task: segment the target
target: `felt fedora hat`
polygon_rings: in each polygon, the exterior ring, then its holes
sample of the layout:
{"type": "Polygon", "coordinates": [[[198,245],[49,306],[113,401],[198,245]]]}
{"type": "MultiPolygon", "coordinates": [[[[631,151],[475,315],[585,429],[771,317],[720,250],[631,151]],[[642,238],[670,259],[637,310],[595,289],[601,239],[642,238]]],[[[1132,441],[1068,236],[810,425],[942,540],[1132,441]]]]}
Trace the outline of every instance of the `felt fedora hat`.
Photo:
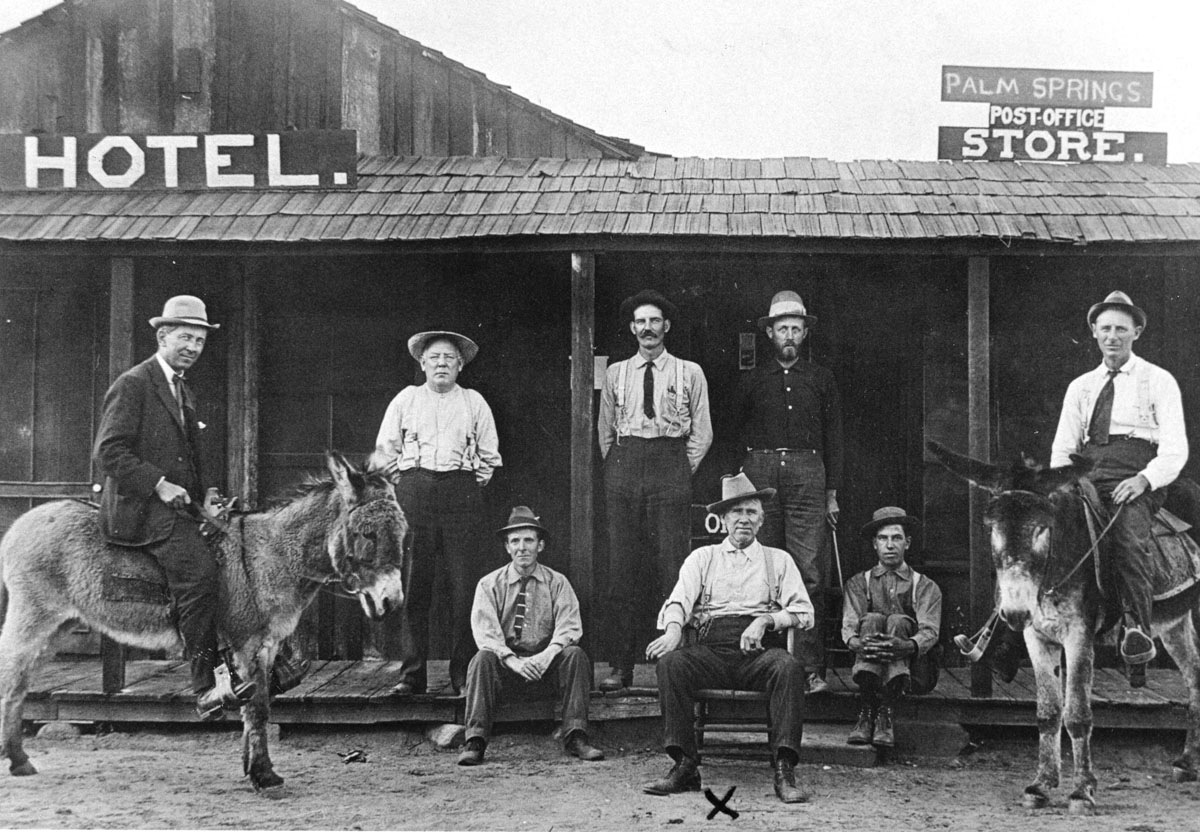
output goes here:
{"type": "Polygon", "coordinates": [[[749,499],[767,499],[776,495],[776,489],[772,488],[757,489],[743,472],[733,475],[726,475],[722,477],[722,499],[707,506],[708,512],[721,516],[728,510],[741,501],[749,499]]]}
{"type": "Polygon", "coordinates": [[[920,529],[920,519],[909,515],[904,509],[894,506],[885,506],[875,511],[871,520],[862,527],[861,532],[862,536],[868,539],[873,537],[879,528],[889,525],[901,524],[909,535],[920,529]]]}
{"type": "Polygon", "coordinates": [[[471,339],[461,334],[450,331],[435,330],[420,332],[409,338],[407,344],[410,355],[419,362],[422,354],[429,342],[438,338],[448,339],[455,344],[461,355],[464,366],[476,357],[479,350],[478,345],[471,339]]]}
{"type": "Polygon", "coordinates": [[[767,315],[759,318],[756,325],[761,329],[771,327],[776,319],[784,317],[800,317],[810,324],[817,323],[817,317],[808,313],[800,295],[792,290],[782,290],[773,296],[767,315]]]}
{"type": "Polygon", "coordinates": [[[1099,314],[1110,309],[1116,309],[1130,314],[1136,326],[1145,327],[1147,320],[1146,313],[1134,304],[1127,294],[1119,290],[1111,292],[1102,302],[1094,304],[1089,310],[1087,318],[1089,326],[1093,325],[1099,314]]]}
{"type": "Polygon", "coordinates": [[[185,325],[202,327],[215,330],[220,328],[220,324],[213,324],[208,321],[205,304],[200,298],[189,295],[180,295],[169,298],[164,305],[162,315],[149,319],[150,325],[156,328],[163,325],[185,325]]]}
{"type": "Polygon", "coordinates": [[[620,308],[621,322],[629,322],[633,320],[634,312],[640,307],[648,304],[656,306],[662,311],[664,319],[674,321],[677,316],[677,307],[657,290],[644,289],[635,294],[624,299],[620,308]]]}
{"type": "Polygon", "coordinates": [[[540,518],[535,515],[530,507],[524,506],[516,506],[511,511],[507,525],[496,531],[497,536],[502,537],[514,530],[525,528],[531,528],[539,530],[543,537],[548,537],[548,531],[540,522],[540,518]]]}

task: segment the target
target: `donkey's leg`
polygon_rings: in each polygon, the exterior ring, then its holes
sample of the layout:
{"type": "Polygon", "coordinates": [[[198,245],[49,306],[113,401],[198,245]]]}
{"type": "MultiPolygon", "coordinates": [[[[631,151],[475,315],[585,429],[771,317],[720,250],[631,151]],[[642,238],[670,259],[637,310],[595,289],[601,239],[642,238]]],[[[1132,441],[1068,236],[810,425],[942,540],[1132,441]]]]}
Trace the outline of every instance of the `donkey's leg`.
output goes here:
{"type": "Polygon", "coordinates": [[[1074,777],[1074,788],[1069,797],[1069,812],[1073,815],[1090,815],[1094,813],[1096,780],[1092,767],[1091,736],[1093,723],[1091,705],[1094,669],[1094,640],[1089,628],[1082,625],[1072,629],[1064,647],[1066,654],[1066,711],[1065,724],[1073,745],[1074,777]]]}
{"type": "Polygon", "coordinates": [[[1025,639],[1035,674],[1037,691],[1037,713],[1039,733],[1039,748],[1037,778],[1025,788],[1022,803],[1027,808],[1043,808],[1049,804],[1049,792],[1058,786],[1060,774],[1062,712],[1062,697],[1059,671],[1061,650],[1060,646],[1044,639],[1030,627],[1025,630],[1025,639]]]}
{"type": "Polygon", "coordinates": [[[248,775],[256,791],[281,787],[285,781],[275,773],[269,754],[267,730],[270,714],[269,692],[270,688],[270,672],[276,651],[276,646],[262,647],[250,655],[245,671],[257,684],[256,693],[242,709],[243,721],[243,772],[248,775]]]}
{"type": "Polygon", "coordinates": [[[20,599],[11,599],[0,635],[0,756],[10,759],[10,772],[16,776],[32,775],[38,773],[22,748],[22,710],[33,672],[49,640],[61,622],[51,615],[20,599]]]}
{"type": "Polygon", "coordinates": [[[1179,668],[1189,693],[1189,699],[1187,723],[1188,727],[1183,752],[1172,764],[1172,777],[1177,782],[1195,782],[1200,774],[1200,632],[1197,625],[1200,612],[1193,603],[1169,617],[1160,617],[1157,610],[1154,623],[1155,635],[1160,636],[1168,652],[1179,668]]]}

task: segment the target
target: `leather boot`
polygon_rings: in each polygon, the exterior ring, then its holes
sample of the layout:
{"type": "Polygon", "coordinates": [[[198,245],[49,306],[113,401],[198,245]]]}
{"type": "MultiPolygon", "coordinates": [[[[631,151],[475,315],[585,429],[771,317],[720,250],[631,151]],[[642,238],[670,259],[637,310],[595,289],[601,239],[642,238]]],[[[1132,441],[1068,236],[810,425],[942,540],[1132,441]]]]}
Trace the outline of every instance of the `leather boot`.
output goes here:
{"type": "Polygon", "coordinates": [[[225,702],[223,692],[217,690],[214,670],[215,652],[210,650],[201,650],[194,653],[190,659],[192,688],[196,696],[195,710],[199,719],[203,721],[213,721],[222,719],[225,702]]]}
{"type": "Polygon", "coordinates": [[[848,744],[855,745],[864,745],[871,744],[875,733],[875,710],[873,704],[868,702],[864,696],[857,721],[847,740],[848,744]]]}
{"type": "Polygon", "coordinates": [[[879,709],[876,717],[874,734],[872,744],[878,747],[890,748],[894,746],[893,710],[890,704],[884,704],[879,709]]]}
{"type": "Polygon", "coordinates": [[[701,787],[701,779],[696,759],[685,756],[681,756],[664,778],[644,784],[643,793],[654,795],[666,795],[691,791],[699,791],[701,787]]]}
{"type": "Polygon", "coordinates": [[[483,760],[486,743],[484,739],[480,737],[473,737],[468,739],[464,748],[457,760],[457,765],[462,766],[476,766],[481,764],[483,760]]]}
{"type": "Polygon", "coordinates": [[[633,667],[621,667],[617,665],[612,665],[610,674],[599,683],[599,689],[603,692],[616,692],[632,686],[633,682],[633,667]]]}
{"type": "Polygon", "coordinates": [[[794,765],[790,760],[781,754],[774,762],[774,788],[777,796],[783,803],[802,803],[808,801],[808,795],[796,785],[794,765]]]}
{"type": "Polygon", "coordinates": [[[602,761],[605,757],[603,752],[589,744],[587,735],[582,731],[575,731],[568,737],[565,748],[568,753],[584,761],[602,761]]]}
{"type": "Polygon", "coordinates": [[[299,685],[312,665],[308,659],[294,659],[281,652],[277,655],[272,667],[270,677],[270,696],[274,697],[299,685]]]}

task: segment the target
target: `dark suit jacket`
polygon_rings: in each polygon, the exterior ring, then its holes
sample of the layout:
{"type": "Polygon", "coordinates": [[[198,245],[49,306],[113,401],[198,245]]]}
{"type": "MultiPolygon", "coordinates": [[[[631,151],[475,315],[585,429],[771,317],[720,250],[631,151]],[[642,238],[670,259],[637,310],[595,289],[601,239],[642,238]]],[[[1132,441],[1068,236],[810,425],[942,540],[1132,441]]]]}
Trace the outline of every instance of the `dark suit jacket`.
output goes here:
{"type": "Polygon", "coordinates": [[[110,542],[131,546],[143,546],[163,540],[171,533],[176,517],[175,512],[158,498],[154,488],[162,477],[187,489],[194,501],[203,501],[204,486],[196,444],[199,428],[196,420],[194,400],[185,385],[184,392],[185,423],[180,421],[177,405],[158,359],[152,357],[119,376],[107,392],[93,453],[99,469],[106,476],[101,501],[101,526],[110,542]]]}

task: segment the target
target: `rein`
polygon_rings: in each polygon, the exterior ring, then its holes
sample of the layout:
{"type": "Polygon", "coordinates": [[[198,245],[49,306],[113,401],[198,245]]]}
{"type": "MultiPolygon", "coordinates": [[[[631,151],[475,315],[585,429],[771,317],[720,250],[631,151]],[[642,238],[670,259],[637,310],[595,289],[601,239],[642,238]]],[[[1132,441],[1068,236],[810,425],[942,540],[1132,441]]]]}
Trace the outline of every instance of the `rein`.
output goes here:
{"type": "MultiPolygon", "coordinates": [[[[1077,560],[1068,572],[1048,589],[1041,590],[1040,594],[1043,598],[1055,596],[1059,591],[1097,551],[1100,543],[1114,524],[1124,507],[1124,503],[1118,505],[1104,529],[1097,535],[1094,528],[1090,512],[1095,511],[1090,503],[1081,497],[1085,510],[1085,515],[1088,520],[1088,529],[1093,542],[1089,549],[1077,560]]],[[[1047,565],[1053,557],[1053,537],[1051,537],[1051,550],[1047,560],[1047,565]]]]}

